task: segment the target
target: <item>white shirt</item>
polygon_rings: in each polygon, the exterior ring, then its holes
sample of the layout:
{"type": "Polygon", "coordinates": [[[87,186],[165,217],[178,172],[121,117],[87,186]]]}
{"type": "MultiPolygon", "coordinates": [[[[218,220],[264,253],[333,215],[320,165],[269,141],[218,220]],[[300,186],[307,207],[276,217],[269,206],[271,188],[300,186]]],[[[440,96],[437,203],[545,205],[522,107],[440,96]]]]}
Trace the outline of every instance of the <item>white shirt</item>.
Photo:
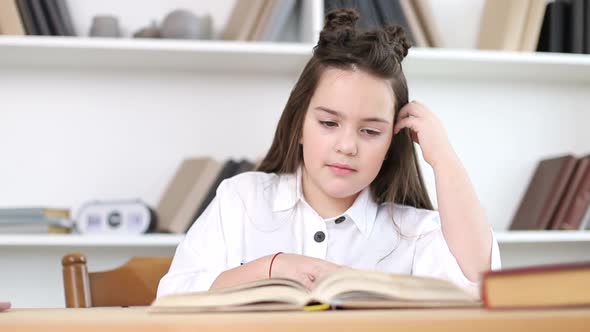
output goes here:
{"type": "MultiPolygon", "coordinates": [[[[449,280],[474,294],[478,294],[478,284],[467,279],[450,251],[442,234],[438,212],[388,203],[378,204],[373,201],[368,188],[361,192],[351,207],[342,216],[323,220],[305,201],[301,189],[301,170],[295,174],[281,175],[258,172],[247,172],[223,181],[217,189],[216,197],[189,230],[177,249],[169,271],[161,280],[158,289],[158,296],[174,293],[208,290],[218,275],[224,271],[277,252],[293,253],[318,258],[349,267],[395,273],[436,277],[449,280]]],[[[498,245],[494,237],[490,264],[492,269],[500,269],[500,257],[498,245]]]]}

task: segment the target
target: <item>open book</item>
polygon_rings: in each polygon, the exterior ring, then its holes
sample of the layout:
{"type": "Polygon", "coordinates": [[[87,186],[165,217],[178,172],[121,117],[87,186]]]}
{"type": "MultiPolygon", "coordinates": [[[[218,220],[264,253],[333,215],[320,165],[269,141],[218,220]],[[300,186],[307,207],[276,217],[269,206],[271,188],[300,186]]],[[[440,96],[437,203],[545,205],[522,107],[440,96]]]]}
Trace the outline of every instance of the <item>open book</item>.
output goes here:
{"type": "Polygon", "coordinates": [[[470,293],[447,281],[433,278],[365,271],[350,269],[342,269],[318,279],[311,290],[294,280],[276,278],[259,280],[234,287],[209,291],[169,295],[158,298],[151,305],[149,312],[200,312],[223,311],[257,311],[310,310],[335,309],[395,308],[446,307],[461,307],[482,306],[479,297],[470,293]]]}

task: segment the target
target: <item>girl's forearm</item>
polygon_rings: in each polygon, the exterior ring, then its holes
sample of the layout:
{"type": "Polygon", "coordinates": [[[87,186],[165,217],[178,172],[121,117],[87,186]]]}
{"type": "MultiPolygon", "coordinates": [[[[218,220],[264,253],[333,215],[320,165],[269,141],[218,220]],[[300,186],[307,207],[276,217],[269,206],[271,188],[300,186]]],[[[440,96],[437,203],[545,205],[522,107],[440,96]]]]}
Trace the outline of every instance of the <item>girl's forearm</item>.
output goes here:
{"type": "Polygon", "coordinates": [[[442,231],[449,248],[457,260],[466,277],[472,281],[479,281],[482,272],[490,269],[491,261],[492,240],[491,229],[487,222],[484,210],[481,206],[469,177],[461,162],[453,151],[447,159],[441,161],[433,167],[435,175],[436,189],[438,201],[438,209],[440,214],[442,231]]]}
{"type": "Polygon", "coordinates": [[[235,286],[247,282],[268,278],[268,269],[272,255],[268,256],[265,256],[245,264],[226,271],[220,274],[213,283],[210,288],[210,290],[235,286]]]}

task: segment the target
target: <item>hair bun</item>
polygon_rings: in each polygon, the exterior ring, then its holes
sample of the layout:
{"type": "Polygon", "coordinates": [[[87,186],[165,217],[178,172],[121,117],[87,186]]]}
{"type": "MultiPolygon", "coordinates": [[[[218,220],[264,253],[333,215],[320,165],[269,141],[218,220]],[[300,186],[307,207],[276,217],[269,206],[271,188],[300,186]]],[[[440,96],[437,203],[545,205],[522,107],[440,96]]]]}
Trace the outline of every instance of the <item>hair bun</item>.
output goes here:
{"type": "Polygon", "coordinates": [[[384,28],[388,43],[391,45],[392,49],[398,60],[400,62],[406,57],[408,53],[408,49],[412,46],[407,36],[405,31],[402,27],[398,25],[388,26],[384,28]]]}
{"type": "Polygon", "coordinates": [[[338,9],[331,11],[326,15],[325,20],[324,30],[329,31],[336,31],[344,29],[354,29],[355,25],[359,18],[358,14],[355,10],[349,9],[338,9]]]}

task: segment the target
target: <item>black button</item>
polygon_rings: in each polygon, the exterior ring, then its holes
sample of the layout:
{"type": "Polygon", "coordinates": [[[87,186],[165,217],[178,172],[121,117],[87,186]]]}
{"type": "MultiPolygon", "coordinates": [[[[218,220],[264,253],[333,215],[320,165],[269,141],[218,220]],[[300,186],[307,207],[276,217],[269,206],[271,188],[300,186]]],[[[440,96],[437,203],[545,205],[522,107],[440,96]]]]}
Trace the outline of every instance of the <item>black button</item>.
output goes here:
{"type": "Polygon", "coordinates": [[[335,224],[338,224],[344,222],[346,218],[344,216],[340,216],[342,217],[337,217],[339,218],[335,219],[335,224]]]}
{"type": "Polygon", "coordinates": [[[317,242],[323,242],[325,238],[325,233],[321,231],[319,231],[314,234],[314,240],[317,242]]]}

